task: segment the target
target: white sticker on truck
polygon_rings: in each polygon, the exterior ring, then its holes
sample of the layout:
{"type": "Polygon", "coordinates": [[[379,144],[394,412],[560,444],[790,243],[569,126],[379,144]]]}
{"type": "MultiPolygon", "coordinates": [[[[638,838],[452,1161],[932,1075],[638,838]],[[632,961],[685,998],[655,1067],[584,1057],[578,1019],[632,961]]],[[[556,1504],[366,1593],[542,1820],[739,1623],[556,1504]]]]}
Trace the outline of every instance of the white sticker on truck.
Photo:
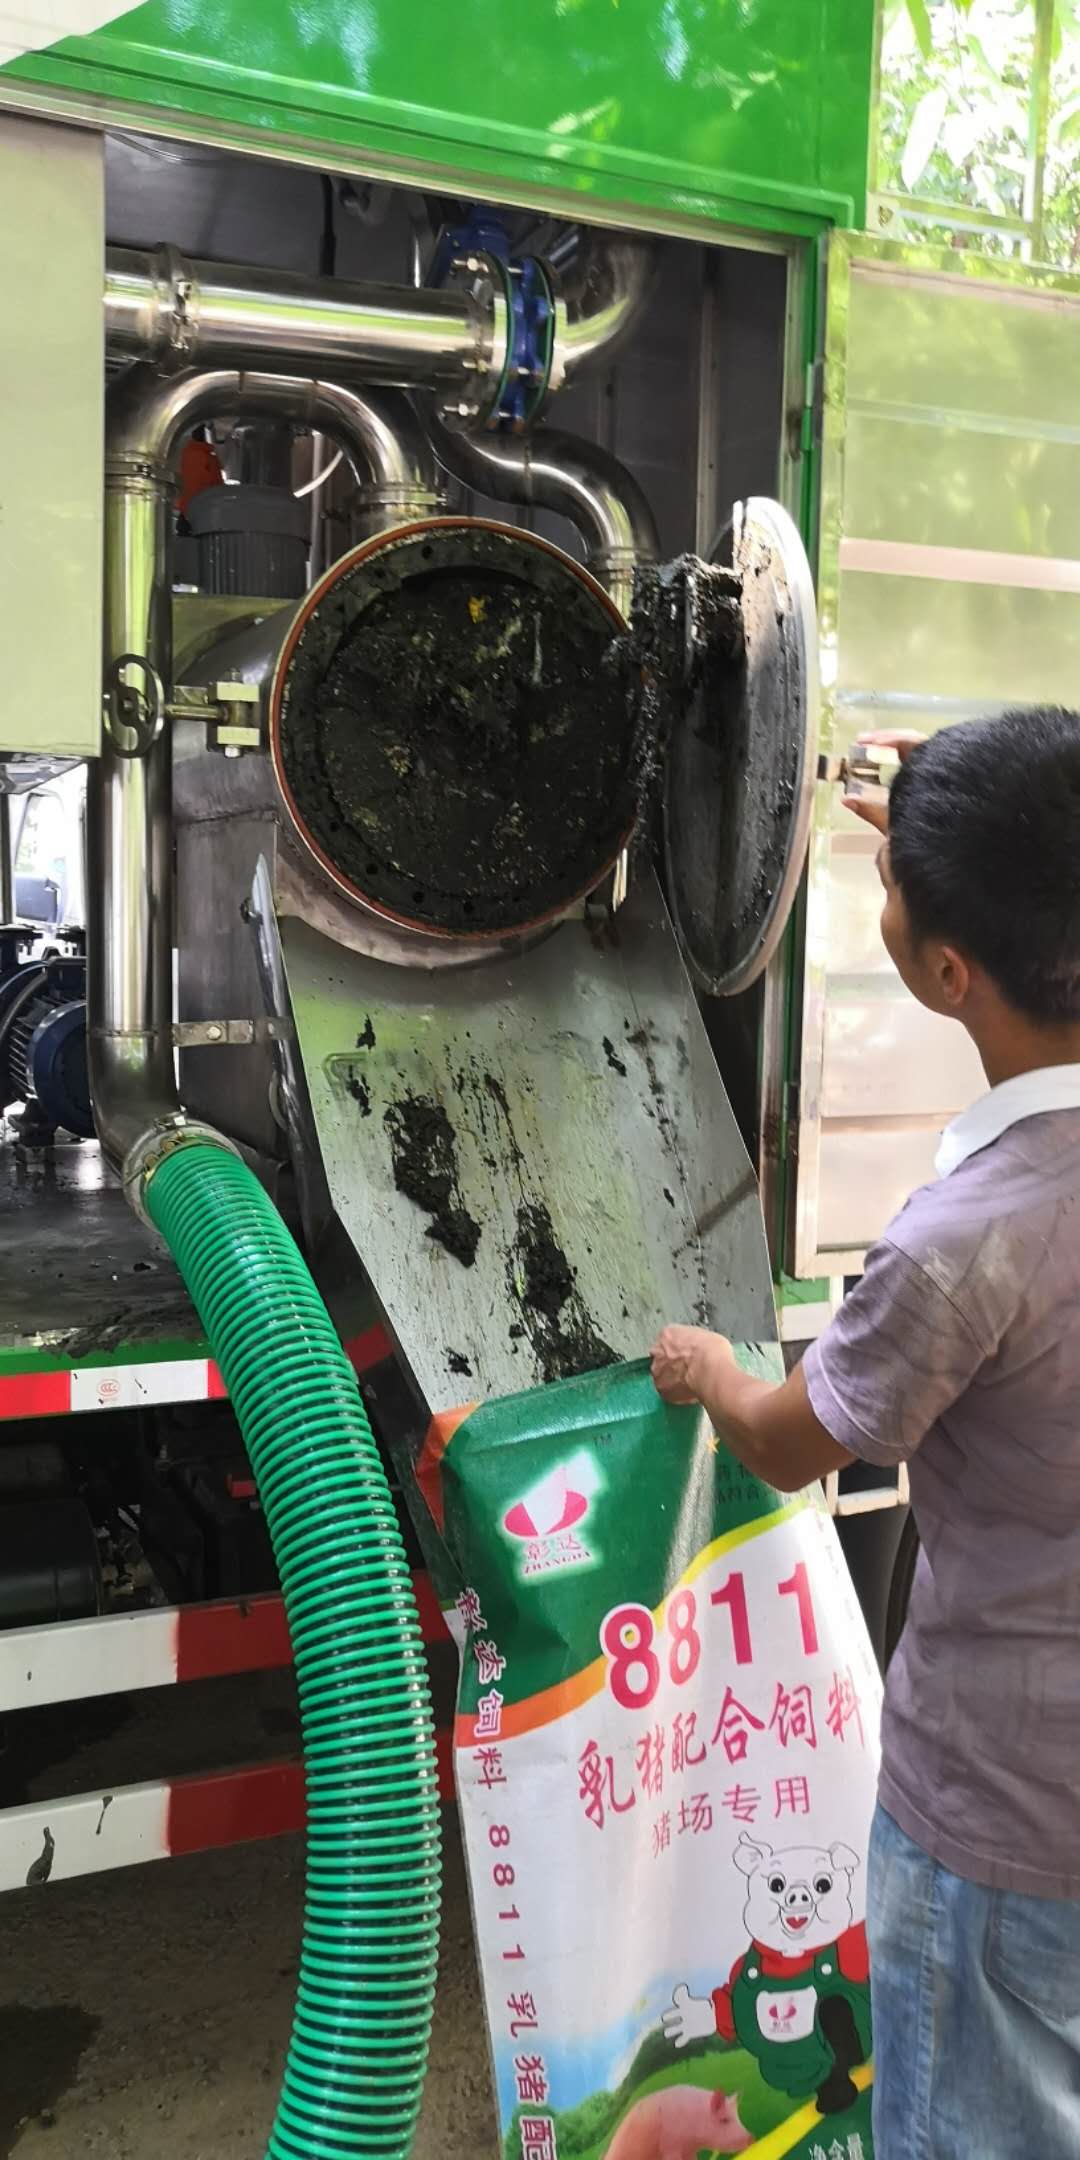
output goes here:
{"type": "Polygon", "coordinates": [[[115,1409],[207,1399],[209,1393],[208,1364],[206,1359],[164,1360],[140,1365],[75,1369],[71,1376],[71,1412],[115,1409]]]}

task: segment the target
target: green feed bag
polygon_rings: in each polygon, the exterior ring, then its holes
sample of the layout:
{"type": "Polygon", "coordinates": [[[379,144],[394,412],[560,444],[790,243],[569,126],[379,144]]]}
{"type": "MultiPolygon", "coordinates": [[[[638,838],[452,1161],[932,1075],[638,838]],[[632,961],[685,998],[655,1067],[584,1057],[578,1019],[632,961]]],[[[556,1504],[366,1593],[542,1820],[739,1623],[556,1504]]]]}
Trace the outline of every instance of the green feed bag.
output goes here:
{"type": "MultiPolygon", "coordinates": [[[[443,1593],[462,1658],[454,1756],[506,2160],[690,2160],[701,2152],[825,2160],[870,2160],[870,2020],[865,1925],[867,1843],[876,1787],[880,1684],[871,1646],[819,1488],[788,1500],[743,1471],[698,1411],[665,1408],[644,1366],[631,1364],[486,1404],[432,1431],[418,1474],[439,1535],[443,1593]]],[[[739,1349],[740,1363],[773,1379],[782,1375],[777,1350],[739,1349]]]]}

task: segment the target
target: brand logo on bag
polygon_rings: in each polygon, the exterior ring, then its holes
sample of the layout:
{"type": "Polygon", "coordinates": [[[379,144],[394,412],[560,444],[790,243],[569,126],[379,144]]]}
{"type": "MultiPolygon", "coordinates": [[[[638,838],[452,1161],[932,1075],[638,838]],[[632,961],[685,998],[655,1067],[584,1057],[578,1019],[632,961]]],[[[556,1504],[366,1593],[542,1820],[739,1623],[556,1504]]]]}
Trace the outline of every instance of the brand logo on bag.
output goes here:
{"type": "Polygon", "coordinates": [[[536,1482],[509,1508],[502,1521],[502,1529],[521,1551],[521,1575],[525,1580],[566,1568],[593,1564],[598,1556],[581,1531],[602,1481],[593,1457],[583,1449],[536,1482]]]}

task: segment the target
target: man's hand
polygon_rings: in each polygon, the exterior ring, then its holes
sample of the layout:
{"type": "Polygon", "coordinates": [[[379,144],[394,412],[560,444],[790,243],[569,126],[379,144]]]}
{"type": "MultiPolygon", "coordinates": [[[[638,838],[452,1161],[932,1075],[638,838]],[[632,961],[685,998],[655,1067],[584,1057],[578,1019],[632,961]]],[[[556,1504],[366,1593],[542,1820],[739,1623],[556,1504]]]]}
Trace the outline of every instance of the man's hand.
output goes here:
{"type": "MultiPolygon", "coordinates": [[[[926,740],[925,734],[912,730],[880,730],[864,732],[858,736],[857,743],[860,748],[881,748],[895,751],[901,763],[926,740]]],[[[875,802],[862,795],[844,795],[844,806],[885,837],[888,831],[888,802],[875,802]]]]}
{"type": "Polygon", "coordinates": [[[701,1404],[715,1431],[745,1467],[783,1492],[798,1491],[812,1479],[849,1463],[852,1458],[819,1423],[809,1402],[801,1366],[783,1383],[769,1382],[741,1370],[728,1339],[701,1328],[671,1324],[663,1330],[651,1352],[652,1377],[660,1397],[674,1405],[701,1404]]]}
{"type": "Polygon", "coordinates": [[[658,1392],[664,1400],[673,1405],[686,1405],[703,1402],[710,1388],[724,1368],[735,1365],[733,1350],[726,1338],[701,1328],[674,1324],[664,1328],[651,1353],[652,1378],[658,1392]]]}

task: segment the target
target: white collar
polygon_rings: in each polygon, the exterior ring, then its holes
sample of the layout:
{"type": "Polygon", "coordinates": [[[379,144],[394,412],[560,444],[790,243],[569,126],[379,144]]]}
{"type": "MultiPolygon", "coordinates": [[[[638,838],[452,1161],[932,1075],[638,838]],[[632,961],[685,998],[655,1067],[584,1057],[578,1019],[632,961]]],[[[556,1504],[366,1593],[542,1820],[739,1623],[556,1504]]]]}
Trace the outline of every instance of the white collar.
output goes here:
{"type": "Polygon", "coordinates": [[[939,1177],[947,1177],[969,1157],[993,1143],[1014,1124],[1031,1116],[1059,1109],[1080,1108],[1080,1064],[1071,1063],[1032,1070],[997,1085],[946,1126],[934,1161],[939,1177]]]}

